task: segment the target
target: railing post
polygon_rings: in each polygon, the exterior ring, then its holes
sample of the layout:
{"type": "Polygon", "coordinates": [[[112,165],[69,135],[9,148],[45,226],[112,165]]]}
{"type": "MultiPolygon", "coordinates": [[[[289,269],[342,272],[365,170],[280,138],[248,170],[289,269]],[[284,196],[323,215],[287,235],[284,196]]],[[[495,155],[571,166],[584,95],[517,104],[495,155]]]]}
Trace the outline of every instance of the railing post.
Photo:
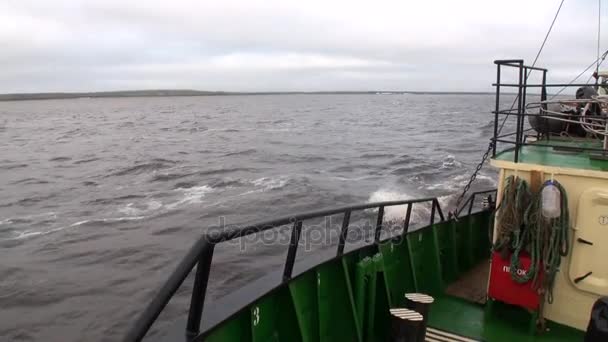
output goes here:
{"type": "MultiPolygon", "coordinates": [[[[541,102],[546,101],[547,99],[546,79],[547,71],[543,70],[542,82],[543,86],[541,90],[541,102]]],[[[544,132],[546,132],[546,134],[545,139],[549,140],[549,125],[548,120],[546,117],[545,119],[541,119],[544,124],[544,132]]],[[[547,104],[541,104],[541,111],[542,115],[545,115],[547,108],[547,104]]],[[[540,137],[540,133],[536,136],[540,137]]]]}
{"type": "Polygon", "coordinates": [[[492,156],[495,157],[496,153],[496,148],[498,136],[498,126],[500,106],[500,91],[501,69],[501,64],[497,64],[497,74],[496,87],[495,110],[494,133],[494,141],[493,145],[492,156]]]}
{"type": "Polygon", "coordinates": [[[431,212],[430,217],[430,225],[433,225],[435,220],[435,216],[436,206],[435,200],[432,200],[431,212]]]}
{"type": "Polygon", "coordinates": [[[408,203],[408,206],[406,211],[406,215],[404,221],[404,226],[403,233],[405,234],[408,232],[410,223],[412,208],[412,203],[408,203]]]}
{"type": "Polygon", "coordinates": [[[471,215],[474,203],[475,197],[476,194],[474,192],[471,196],[471,199],[469,205],[468,211],[468,215],[471,215]]]}
{"type": "Polygon", "coordinates": [[[298,246],[302,228],[302,221],[296,221],[293,226],[290,240],[290,244],[284,268],[283,277],[283,281],[288,281],[291,277],[295,261],[298,246]]]}
{"type": "Polygon", "coordinates": [[[516,140],[514,156],[514,162],[517,163],[519,159],[519,150],[521,142],[519,128],[521,123],[522,117],[522,95],[523,87],[522,89],[523,79],[523,70],[524,72],[523,64],[522,60],[519,64],[519,73],[518,92],[517,99],[518,105],[517,109],[516,136],[516,140]]]}
{"type": "Polygon", "coordinates": [[[376,243],[376,244],[380,241],[382,226],[384,214],[384,206],[380,206],[378,212],[376,225],[374,237],[374,243],[376,243]]]}
{"type": "Polygon", "coordinates": [[[445,218],[442,211],[440,204],[439,205],[438,199],[434,199],[434,200],[436,204],[436,208],[438,213],[441,220],[441,221],[445,221],[445,218]]]}
{"type": "Polygon", "coordinates": [[[524,132],[524,127],[526,119],[526,108],[527,86],[527,82],[528,76],[531,71],[530,70],[529,72],[527,68],[524,68],[524,75],[523,84],[522,105],[522,113],[521,111],[522,118],[520,121],[520,127],[519,125],[518,130],[520,133],[520,142],[525,145],[524,132]]]}
{"type": "Polygon", "coordinates": [[[341,230],[339,238],[339,242],[337,252],[337,256],[338,256],[342,255],[344,250],[346,238],[348,233],[349,222],[350,220],[351,212],[352,211],[348,210],[344,213],[344,218],[343,218],[341,230]]]}
{"type": "Polygon", "coordinates": [[[188,317],[186,331],[186,336],[188,340],[190,340],[199,334],[204,304],[209,277],[212,260],[215,244],[207,242],[204,246],[200,255],[198,263],[192,292],[188,317]]]}

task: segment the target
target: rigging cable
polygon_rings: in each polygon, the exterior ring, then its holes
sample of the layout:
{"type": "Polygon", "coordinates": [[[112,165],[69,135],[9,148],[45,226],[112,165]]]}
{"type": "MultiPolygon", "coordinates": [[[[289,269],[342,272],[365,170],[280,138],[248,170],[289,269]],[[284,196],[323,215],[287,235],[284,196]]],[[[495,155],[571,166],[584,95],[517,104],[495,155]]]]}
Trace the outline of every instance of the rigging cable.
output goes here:
{"type": "MultiPolygon", "coordinates": [[[[558,96],[568,87],[572,84],[579,78],[583,75],[597,63],[597,60],[595,60],[580,73],[566,85],[560,89],[557,93],[552,96],[549,100],[553,100],[554,98],[558,96]]],[[[607,50],[601,55],[599,65],[601,65],[604,61],[608,55],[608,50],[607,50]]],[[[586,84],[587,83],[588,84],[592,76],[587,80],[586,84]]]]}
{"type": "MultiPolygon", "coordinates": [[[[562,7],[565,0],[562,0],[558,8],[550,26],[532,64],[532,68],[535,66],[542,52],[551,32],[554,25],[558,17],[562,7]]],[[[512,104],[510,109],[503,120],[498,131],[499,136],[517,101],[519,97],[519,93],[514,100],[512,104]]],[[[533,70],[528,70],[528,72],[526,75],[526,81],[532,71],[533,70]]]]}
{"type": "MultiPolygon", "coordinates": [[[[480,171],[488,157],[493,148],[493,147],[496,142],[490,141],[486,151],[483,156],[482,159],[471,176],[467,184],[464,188],[462,193],[458,198],[454,207],[454,211],[449,213],[449,217],[456,217],[461,210],[460,209],[461,203],[472,184],[475,180],[479,171],[480,171]]],[[[532,67],[534,67],[540,56],[549,37],[553,27],[558,17],[562,7],[565,0],[561,0],[560,4],[556,12],[551,24],[539,49],[533,62],[532,67]]],[[[519,94],[514,100],[509,111],[503,120],[498,131],[499,136],[519,96],[519,94]]],[[[526,81],[531,71],[531,69],[526,76],[526,81]]]]}
{"type": "Polygon", "coordinates": [[[600,43],[601,23],[601,0],[598,0],[598,22],[597,43],[597,56],[596,77],[596,85],[598,84],[599,74],[598,76],[600,61],[599,63],[600,49],[600,43]]]}

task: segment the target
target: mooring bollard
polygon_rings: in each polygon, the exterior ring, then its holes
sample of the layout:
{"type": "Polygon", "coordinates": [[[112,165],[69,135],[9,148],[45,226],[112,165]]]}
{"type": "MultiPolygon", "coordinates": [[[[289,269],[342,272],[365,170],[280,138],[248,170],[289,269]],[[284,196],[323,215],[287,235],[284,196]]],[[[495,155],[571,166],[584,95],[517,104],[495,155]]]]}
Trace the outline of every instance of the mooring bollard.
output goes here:
{"type": "Polygon", "coordinates": [[[419,333],[423,321],[423,317],[419,312],[404,308],[394,308],[390,310],[391,316],[392,332],[391,341],[396,342],[415,342],[419,333]]]}
{"type": "Polygon", "coordinates": [[[415,311],[421,314],[423,318],[420,329],[418,329],[418,333],[415,341],[420,342],[424,342],[426,335],[426,329],[428,320],[428,316],[430,305],[434,302],[434,298],[428,295],[419,293],[409,293],[405,295],[407,308],[415,311]]]}

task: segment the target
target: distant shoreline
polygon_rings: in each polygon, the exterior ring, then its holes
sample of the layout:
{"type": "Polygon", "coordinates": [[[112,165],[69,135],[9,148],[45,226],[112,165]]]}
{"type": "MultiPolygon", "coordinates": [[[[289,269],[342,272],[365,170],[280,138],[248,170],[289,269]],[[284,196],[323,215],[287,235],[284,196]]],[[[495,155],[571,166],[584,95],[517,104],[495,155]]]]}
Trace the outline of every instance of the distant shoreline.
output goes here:
{"type": "Polygon", "coordinates": [[[46,100],[55,99],[101,98],[140,97],[158,97],[181,96],[227,96],[250,95],[402,95],[406,94],[423,95],[431,94],[434,95],[495,95],[495,92],[441,91],[325,91],[303,92],[232,92],[210,91],[184,90],[135,90],[131,91],[84,92],[58,92],[36,93],[22,93],[0,94],[0,101],[46,100]]]}

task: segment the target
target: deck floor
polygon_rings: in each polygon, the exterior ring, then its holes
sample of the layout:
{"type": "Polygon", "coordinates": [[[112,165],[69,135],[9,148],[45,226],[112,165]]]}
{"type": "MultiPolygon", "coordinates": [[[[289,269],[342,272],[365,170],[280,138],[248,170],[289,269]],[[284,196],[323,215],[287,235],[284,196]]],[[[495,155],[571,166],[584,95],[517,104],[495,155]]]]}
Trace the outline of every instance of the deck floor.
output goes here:
{"type": "MultiPolygon", "coordinates": [[[[558,138],[553,138],[549,141],[543,140],[537,142],[541,144],[549,144],[554,147],[528,145],[521,147],[519,157],[519,162],[549,166],[600,171],[608,171],[608,160],[595,158],[593,155],[599,152],[569,150],[561,149],[559,147],[576,148],[592,148],[601,149],[603,144],[598,140],[580,139],[570,140],[566,140],[558,138]]],[[[497,153],[495,160],[514,161],[514,150],[510,149],[497,153]]]]}
{"type": "Polygon", "coordinates": [[[490,342],[547,342],[552,341],[556,342],[583,341],[584,332],[551,322],[548,322],[547,331],[541,334],[531,335],[529,331],[531,316],[526,310],[497,302],[494,303],[491,313],[487,312],[485,304],[486,300],[486,288],[489,272],[489,261],[483,261],[447,288],[445,295],[435,299],[429,314],[429,326],[478,340],[490,342]]]}
{"type": "Polygon", "coordinates": [[[462,298],[474,303],[485,304],[486,301],[487,285],[489,274],[490,264],[489,266],[489,260],[481,262],[472,269],[463,275],[460,279],[449,285],[445,292],[449,295],[455,297],[462,298]]]}

